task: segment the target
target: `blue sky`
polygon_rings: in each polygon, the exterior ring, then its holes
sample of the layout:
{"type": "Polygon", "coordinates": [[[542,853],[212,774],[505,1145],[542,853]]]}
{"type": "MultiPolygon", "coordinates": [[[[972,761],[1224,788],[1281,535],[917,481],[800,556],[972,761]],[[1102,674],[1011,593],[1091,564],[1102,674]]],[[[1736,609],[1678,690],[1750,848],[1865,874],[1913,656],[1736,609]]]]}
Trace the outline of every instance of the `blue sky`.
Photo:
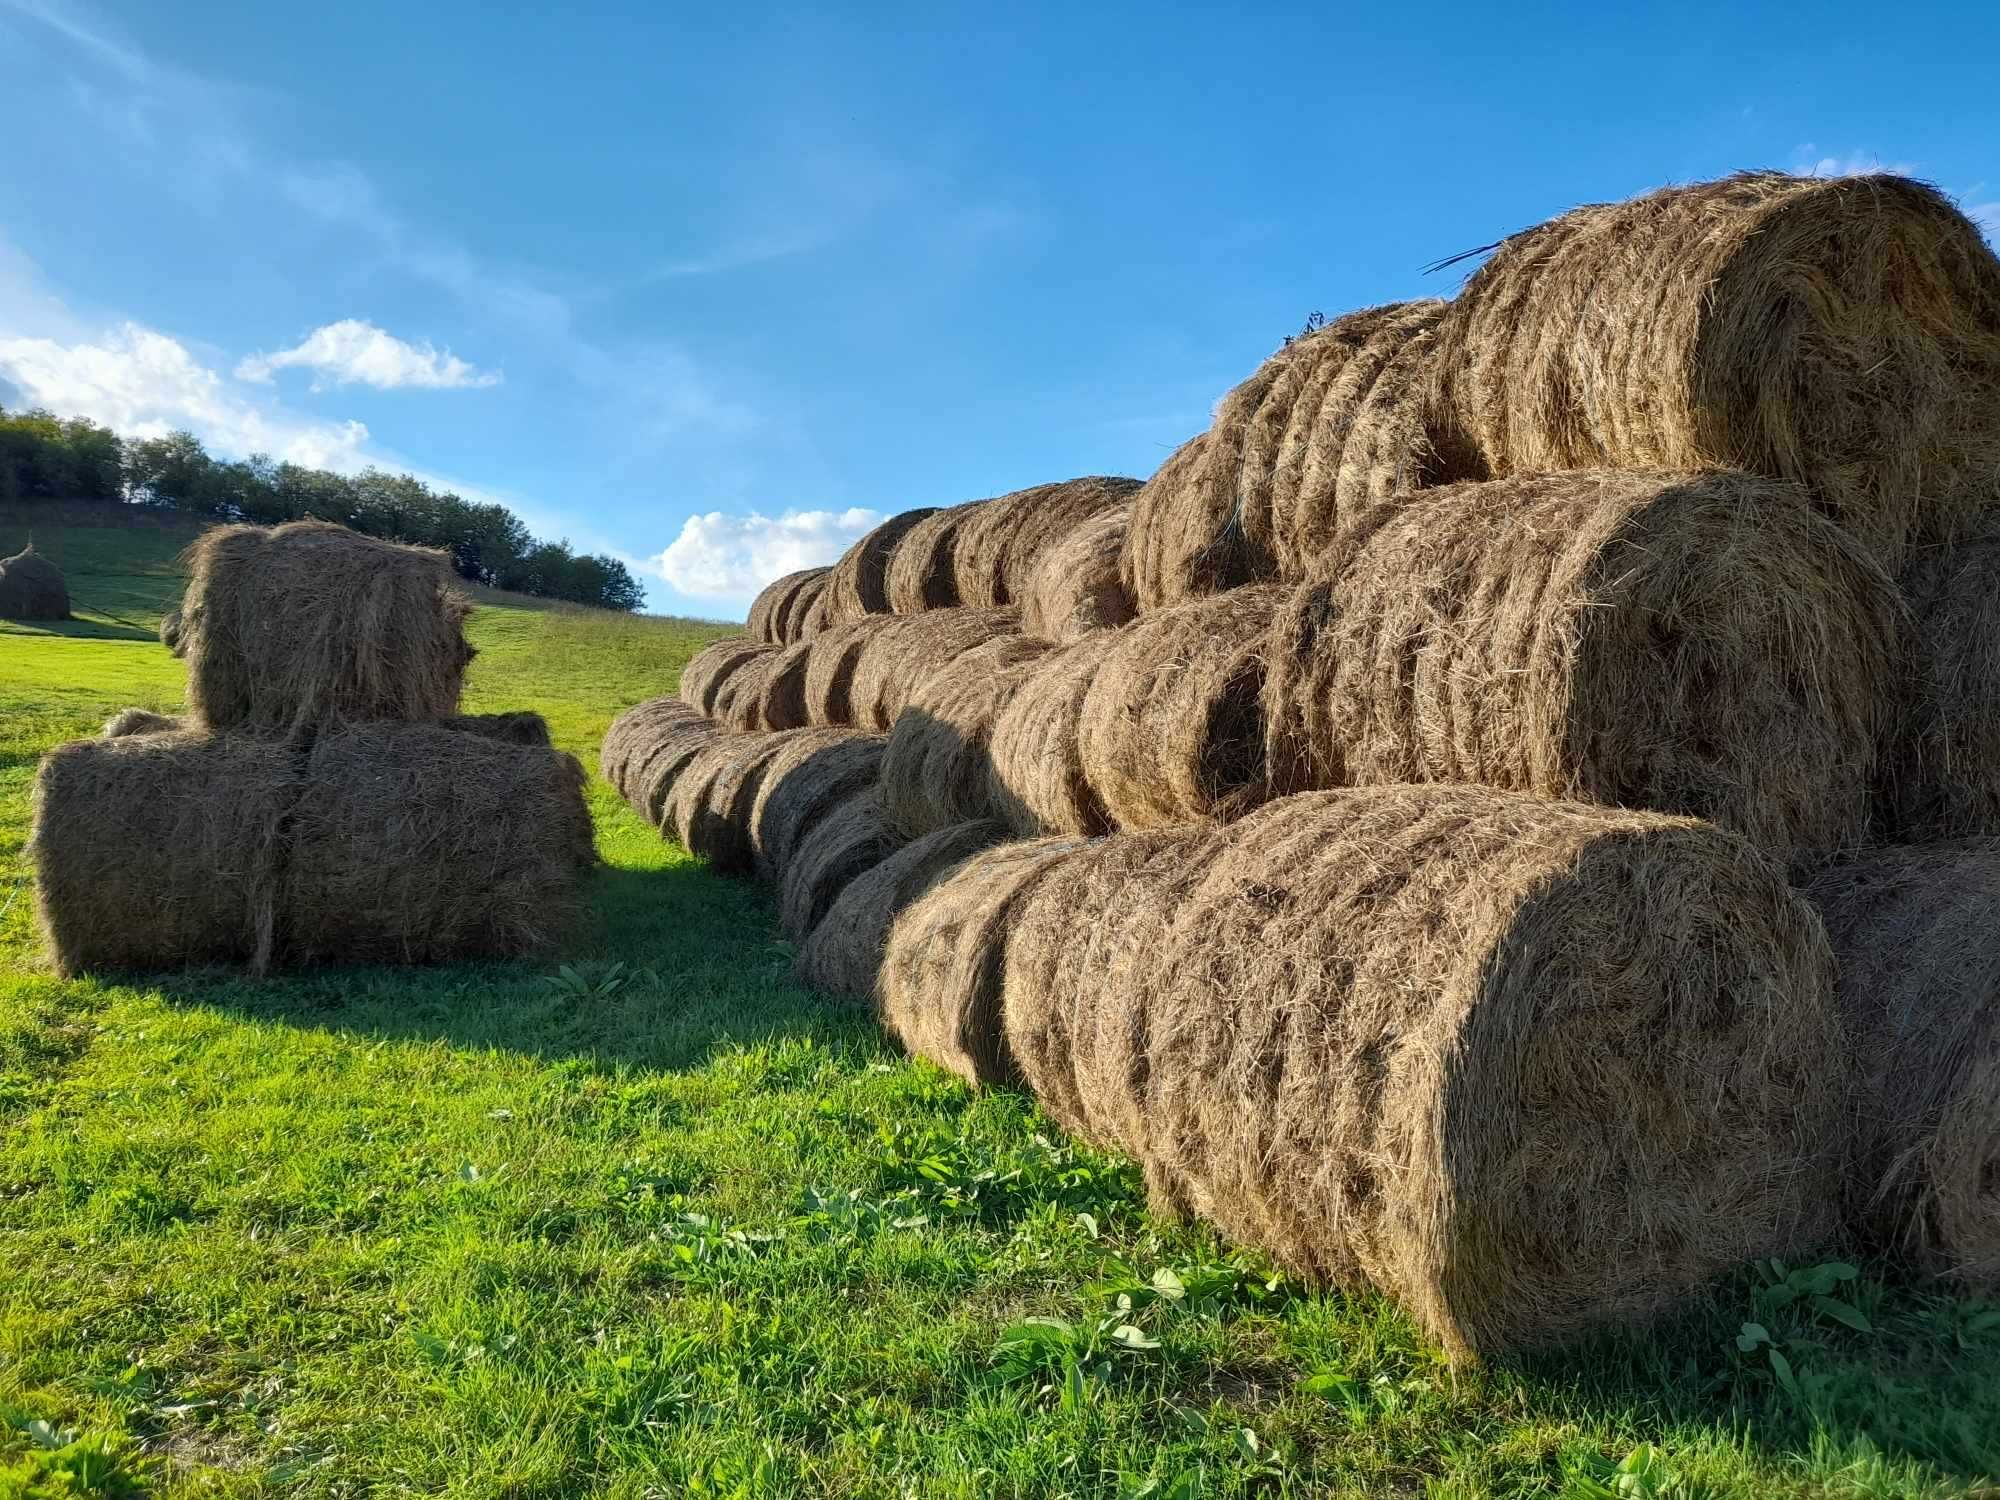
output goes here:
{"type": "Polygon", "coordinates": [[[225,454],[258,449],[340,468],[380,462],[512,504],[537,531],[632,560],[659,610],[733,617],[764,576],[830,557],[874,516],[1093,471],[1145,475],[1307,314],[1452,290],[1464,267],[1427,277],[1420,268],[1579,203],[1746,167],[1908,169],[1939,184],[2000,235],[2000,10],[1986,5],[1738,9],[1425,5],[1208,10],[1177,6],[509,7],[456,2],[295,6],[0,0],[0,402],[40,401],[136,431],[186,425],[225,454]]]}

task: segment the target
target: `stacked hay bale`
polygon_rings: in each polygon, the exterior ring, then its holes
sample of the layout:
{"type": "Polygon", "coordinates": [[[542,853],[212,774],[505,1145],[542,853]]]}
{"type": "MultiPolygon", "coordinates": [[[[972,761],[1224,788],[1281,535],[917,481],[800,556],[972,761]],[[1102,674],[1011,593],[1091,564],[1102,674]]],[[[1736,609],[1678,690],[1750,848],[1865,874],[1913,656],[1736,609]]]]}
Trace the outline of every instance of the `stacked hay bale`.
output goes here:
{"type": "Polygon", "coordinates": [[[0,560],[0,619],[19,621],[62,621],[70,618],[70,601],[64,575],[56,565],[38,553],[31,542],[21,553],[0,560]]]}
{"type": "MultiPolygon", "coordinates": [[[[2000,895],[2000,264],[1965,217],[1920,183],[1753,174],[1576,211],[1503,243],[1454,299],[1366,309],[1286,343],[1144,485],[1079,500],[1060,532],[1008,547],[1055,486],[901,518],[848,554],[840,622],[771,673],[758,715],[848,726],[851,777],[789,852],[732,856],[778,882],[806,981],[864,999],[907,1047],[979,1083],[1025,1084],[1061,1124],[1137,1159],[1159,1208],[1207,1217],[1306,1279],[1367,1283],[1394,1295],[1456,1356],[1503,1354],[1652,1313],[1749,1255],[1808,1253],[1843,1224],[1983,1290],[2000,1288],[2000,948],[1985,941],[2000,895]],[[890,691],[864,663],[903,627],[931,640],[978,606],[1018,606],[1020,618],[968,649],[939,648],[890,691]]],[[[765,780],[788,750],[703,720],[711,762],[765,780]]]]}
{"type": "Polygon", "coordinates": [[[581,913],[583,877],[596,861],[580,763],[552,749],[546,724],[531,712],[466,717],[456,711],[465,668],[473,656],[462,629],[467,610],[443,554],[381,541],[322,523],[296,523],[271,530],[239,525],[209,531],[189,550],[189,587],[171,637],[188,664],[189,714],[183,719],[131,708],[111,719],[100,738],[63,745],[45,757],[36,785],[34,837],[42,927],[59,970],[158,969],[212,962],[268,967],[511,956],[551,947],[581,913]]]}

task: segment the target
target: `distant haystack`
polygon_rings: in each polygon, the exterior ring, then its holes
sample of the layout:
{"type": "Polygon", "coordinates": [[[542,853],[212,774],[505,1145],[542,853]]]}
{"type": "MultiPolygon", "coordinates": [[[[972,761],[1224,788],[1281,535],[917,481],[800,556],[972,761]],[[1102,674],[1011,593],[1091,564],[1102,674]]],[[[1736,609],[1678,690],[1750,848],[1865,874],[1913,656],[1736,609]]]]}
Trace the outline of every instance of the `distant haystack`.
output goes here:
{"type": "Polygon", "coordinates": [[[62,571],[36,551],[31,542],[21,553],[0,561],[0,618],[21,621],[65,620],[70,618],[70,600],[62,571]]]}

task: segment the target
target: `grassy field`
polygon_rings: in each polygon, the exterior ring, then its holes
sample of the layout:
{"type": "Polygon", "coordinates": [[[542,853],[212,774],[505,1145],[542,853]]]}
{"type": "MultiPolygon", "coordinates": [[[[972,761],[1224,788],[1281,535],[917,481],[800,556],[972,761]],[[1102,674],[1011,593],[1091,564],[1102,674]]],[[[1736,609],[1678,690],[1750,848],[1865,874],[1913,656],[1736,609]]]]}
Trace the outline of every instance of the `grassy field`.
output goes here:
{"type": "MultiPolygon", "coordinates": [[[[327,972],[252,984],[205,971],[121,984],[56,981],[38,953],[23,853],[36,758],[127,704],[176,708],[180,667],[153,639],[184,533],[41,527],[40,545],[67,567],[82,619],[54,630],[0,625],[0,1495],[920,1495],[1923,1496],[2000,1492],[2000,1310],[1903,1284],[1874,1264],[1747,1268],[1676,1326],[1520,1369],[1452,1374],[1385,1304],[1291,1287],[1201,1230],[1152,1220],[1129,1168],[1065,1141],[1020,1095],[981,1095],[884,1045],[866,1016],[795,986],[762,889],[710,875],[592,784],[604,866],[568,983],[553,964],[327,972]]],[[[665,690],[712,627],[492,599],[474,617],[473,709],[535,708],[586,762],[616,711],[665,690]]],[[[17,516],[0,514],[0,556],[23,539],[17,516]]]]}

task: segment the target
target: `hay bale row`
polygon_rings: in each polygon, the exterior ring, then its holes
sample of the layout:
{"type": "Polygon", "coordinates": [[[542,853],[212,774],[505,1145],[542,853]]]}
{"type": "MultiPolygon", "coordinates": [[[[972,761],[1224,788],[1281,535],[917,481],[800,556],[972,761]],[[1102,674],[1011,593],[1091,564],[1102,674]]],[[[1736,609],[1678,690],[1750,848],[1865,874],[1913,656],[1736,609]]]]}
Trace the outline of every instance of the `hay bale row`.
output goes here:
{"type": "Polygon", "coordinates": [[[1799,482],[1892,573],[1900,571],[1911,543],[1950,539],[1992,498],[2000,466],[2000,267],[1977,227],[1931,187],[1892,175],[1808,179],[1767,171],[1666,190],[1619,203],[1584,206],[1507,240],[1466,283],[1435,331],[1435,422],[1452,463],[1496,477],[1577,468],[1692,469],[1726,467],[1799,482]]]}
{"type": "Polygon", "coordinates": [[[1742,843],[1692,820],[1595,808],[1482,789],[1397,787],[1294,796],[1223,828],[1014,845],[956,862],[893,919],[880,979],[892,1025],[942,1062],[981,1079],[1019,1073],[1063,1125],[1141,1160],[1164,1208],[1193,1210],[1306,1280],[1370,1285],[1396,1298],[1455,1356],[1504,1354],[1647,1317],[1746,1258],[1809,1248],[1829,1231],[1848,1063],[1823,931],[1773,864],[1742,843]]]}
{"type": "Polygon", "coordinates": [[[64,576],[59,567],[36,551],[31,542],[21,553],[0,560],[0,619],[26,622],[68,620],[71,614],[70,600],[64,576]]]}
{"type": "Polygon", "coordinates": [[[1022,603],[1041,557],[1095,517],[1128,504],[1141,482],[1114,476],[1089,476],[1033,487],[984,501],[958,532],[953,566],[958,600],[966,606],[988,607],[1022,603]]]}
{"type": "Polygon", "coordinates": [[[466,667],[474,654],[462,631],[469,605],[455,588],[447,554],[371,538],[329,523],[302,520],[270,529],[245,525],[218,527],[203,534],[186,552],[189,581],[180,614],[178,645],[187,662],[190,719],[207,730],[275,734],[307,733],[353,721],[437,722],[456,713],[466,667]]]}
{"type": "Polygon", "coordinates": [[[73,742],[45,756],[36,785],[34,835],[41,923],[59,971],[177,968],[200,963],[242,964],[259,973],[274,965],[370,962],[408,963],[531,953],[553,945],[581,910],[581,879],[595,859],[581,767],[569,756],[427,724],[372,723],[334,727],[305,749],[273,738],[183,730],[73,742]]]}
{"type": "Polygon", "coordinates": [[[633,772],[637,759],[651,747],[675,733],[681,726],[706,725],[713,733],[713,724],[674,695],[645,701],[622,712],[608,728],[599,750],[599,772],[627,802],[634,801],[635,786],[633,772]]]}
{"type": "Polygon", "coordinates": [[[972,501],[936,510],[911,528],[897,544],[888,569],[885,588],[889,609],[897,614],[912,614],[934,609],[954,607],[964,602],[960,595],[956,561],[963,531],[980,516],[988,501],[972,501]]]}
{"type": "Polygon", "coordinates": [[[1092,631],[1119,627],[1130,621],[1136,613],[1119,568],[1131,519],[1130,505],[1120,505],[1100,512],[1045,549],[1030,575],[1021,603],[1024,633],[1048,641],[1067,644],[1092,631]]]}
{"type": "Polygon", "coordinates": [[[827,584],[831,569],[823,566],[799,570],[785,575],[765,586],[752,603],[745,631],[751,639],[770,644],[788,644],[803,638],[808,620],[827,584]]]}

